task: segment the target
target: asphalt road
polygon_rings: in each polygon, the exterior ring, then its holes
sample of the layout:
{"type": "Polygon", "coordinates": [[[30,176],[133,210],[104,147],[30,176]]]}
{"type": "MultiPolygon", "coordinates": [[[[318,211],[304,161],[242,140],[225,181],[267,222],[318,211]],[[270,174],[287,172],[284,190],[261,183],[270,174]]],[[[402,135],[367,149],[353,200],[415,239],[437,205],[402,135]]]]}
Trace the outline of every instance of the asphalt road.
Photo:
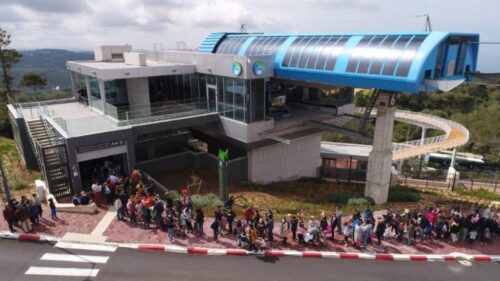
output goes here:
{"type": "Polygon", "coordinates": [[[481,281],[500,280],[500,264],[473,262],[466,265],[459,262],[425,262],[313,259],[287,257],[283,258],[236,256],[203,256],[132,250],[119,248],[114,252],[106,252],[56,248],[48,243],[21,242],[9,240],[0,240],[0,281],[31,281],[112,280],[129,281],[152,280],[202,280],[206,281],[241,280],[343,280],[353,281],[386,280],[403,280],[407,281],[438,280],[476,280],[481,281]],[[26,271],[33,272],[40,268],[70,268],[73,273],[82,270],[98,270],[95,277],[78,276],[27,275],[26,271]],[[84,255],[89,261],[73,262],[68,259],[60,261],[42,259],[48,255],[84,255]],[[106,262],[90,262],[97,257],[107,258],[106,262]]]}

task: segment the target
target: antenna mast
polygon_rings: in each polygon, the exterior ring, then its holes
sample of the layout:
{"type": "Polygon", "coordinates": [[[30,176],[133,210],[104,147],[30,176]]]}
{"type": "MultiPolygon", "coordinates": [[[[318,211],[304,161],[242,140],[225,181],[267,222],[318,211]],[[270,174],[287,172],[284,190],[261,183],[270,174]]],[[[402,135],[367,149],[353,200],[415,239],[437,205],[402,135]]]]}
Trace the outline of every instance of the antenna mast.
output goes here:
{"type": "Polygon", "coordinates": [[[424,17],[425,19],[424,28],[425,32],[432,32],[432,28],[431,24],[430,15],[428,14],[424,14],[416,17],[424,17]]]}
{"type": "Polygon", "coordinates": [[[248,33],[246,29],[247,25],[245,24],[241,24],[240,28],[240,32],[243,33],[248,33]]]}

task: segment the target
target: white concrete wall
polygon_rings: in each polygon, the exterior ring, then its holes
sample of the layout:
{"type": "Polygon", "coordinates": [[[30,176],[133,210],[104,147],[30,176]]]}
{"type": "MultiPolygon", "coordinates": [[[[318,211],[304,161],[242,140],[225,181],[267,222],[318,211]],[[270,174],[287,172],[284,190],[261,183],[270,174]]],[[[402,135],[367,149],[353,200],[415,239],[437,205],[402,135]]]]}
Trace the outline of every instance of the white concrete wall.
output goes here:
{"type": "Polygon", "coordinates": [[[125,64],[129,65],[142,66],[146,66],[146,56],[144,53],[130,52],[126,52],[122,54],[124,54],[124,58],[125,64]]]}
{"type": "Polygon", "coordinates": [[[129,106],[141,105],[150,105],[148,78],[134,78],[132,79],[126,79],[127,90],[128,96],[129,106]]]}
{"type": "Polygon", "coordinates": [[[123,61],[123,57],[120,59],[113,59],[112,56],[114,54],[122,54],[125,52],[130,52],[133,48],[129,45],[102,45],[104,46],[99,46],[94,48],[94,55],[95,61],[123,61]]]}
{"type": "Polygon", "coordinates": [[[248,152],[248,177],[251,182],[262,183],[267,183],[275,181],[288,180],[304,177],[313,177],[317,175],[317,167],[319,166],[320,158],[321,135],[317,134],[306,138],[295,140],[290,144],[277,143],[264,147],[253,150],[248,152]]]}

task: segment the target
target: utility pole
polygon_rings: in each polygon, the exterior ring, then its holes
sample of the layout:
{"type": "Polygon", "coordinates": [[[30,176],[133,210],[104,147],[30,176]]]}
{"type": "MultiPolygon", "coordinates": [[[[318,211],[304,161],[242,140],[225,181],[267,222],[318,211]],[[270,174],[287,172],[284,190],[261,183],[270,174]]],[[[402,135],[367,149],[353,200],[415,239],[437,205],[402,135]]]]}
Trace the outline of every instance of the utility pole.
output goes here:
{"type": "Polygon", "coordinates": [[[7,202],[10,202],[11,200],[10,191],[8,185],[7,178],[3,168],[3,164],[1,158],[0,160],[0,173],[2,177],[2,180],[5,194],[7,202]]]}

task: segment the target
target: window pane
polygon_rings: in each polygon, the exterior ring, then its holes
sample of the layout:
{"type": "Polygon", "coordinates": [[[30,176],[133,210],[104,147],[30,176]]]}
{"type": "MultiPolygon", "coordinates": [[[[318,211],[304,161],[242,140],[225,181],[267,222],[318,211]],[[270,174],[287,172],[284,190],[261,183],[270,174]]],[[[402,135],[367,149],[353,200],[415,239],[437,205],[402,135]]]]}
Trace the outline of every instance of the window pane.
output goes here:
{"type": "Polygon", "coordinates": [[[293,53],[300,42],[303,38],[304,37],[297,37],[292,43],[289,48],[288,48],[282,63],[282,66],[287,67],[289,66],[289,63],[293,53]]]}
{"type": "Polygon", "coordinates": [[[300,43],[293,54],[289,64],[290,67],[297,67],[301,55],[307,46],[309,42],[314,38],[310,36],[307,37],[305,37],[300,43]]]}
{"type": "Polygon", "coordinates": [[[217,76],[217,94],[218,112],[220,112],[223,117],[225,111],[224,96],[224,79],[228,79],[221,76],[217,76]]]}
{"type": "Polygon", "coordinates": [[[337,36],[332,36],[326,44],[324,48],[322,49],[315,66],[315,69],[320,69],[321,71],[325,67],[328,57],[333,50],[334,47],[341,37],[337,36]]]}
{"type": "Polygon", "coordinates": [[[368,47],[369,48],[361,58],[360,61],[357,71],[357,73],[367,73],[369,65],[372,60],[374,56],[375,51],[378,50],[380,43],[384,38],[386,36],[382,36],[378,35],[380,36],[375,36],[370,43],[368,47]]]}
{"type": "Polygon", "coordinates": [[[234,118],[239,121],[245,121],[245,103],[246,93],[245,80],[241,79],[235,79],[234,84],[234,113],[235,117],[234,118]]]}
{"type": "Polygon", "coordinates": [[[246,52],[246,55],[250,55],[254,54],[255,48],[256,48],[261,45],[260,44],[263,39],[262,37],[256,37],[249,46],[246,52]]]}
{"type": "Polygon", "coordinates": [[[329,57],[325,67],[325,70],[329,70],[333,71],[338,57],[339,56],[341,51],[344,47],[345,43],[350,39],[350,36],[344,36],[340,38],[335,46],[336,47],[331,48],[329,57]]]}
{"type": "Polygon", "coordinates": [[[230,118],[234,118],[233,98],[234,92],[234,88],[233,86],[234,82],[234,78],[224,78],[224,116],[230,118]]]}
{"type": "Polygon", "coordinates": [[[417,51],[420,46],[424,40],[425,40],[426,36],[415,36],[409,44],[405,51],[403,53],[396,72],[396,76],[405,77],[409,74],[409,70],[414,59],[416,57],[417,51]]]}
{"type": "Polygon", "coordinates": [[[297,67],[302,68],[304,68],[305,67],[308,60],[312,54],[313,51],[316,44],[320,39],[322,37],[313,37],[309,42],[302,53],[298,63],[297,67]]]}
{"type": "Polygon", "coordinates": [[[265,96],[265,83],[264,79],[255,79],[251,81],[251,111],[250,122],[262,121],[264,118],[265,102],[264,104],[265,96]]]}
{"type": "Polygon", "coordinates": [[[346,71],[349,72],[356,72],[357,67],[361,57],[363,55],[365,48],[366,48],[373,37],[374,36],[363,36],[363,37],[354,49],[348,62],[348,65],[346,71]]]}
{"type": "Polygon", "coordinates": [[[261,54],[265,55],[270,54],[269,51],[272,47],[279,39],[279,37],[271,37],[271,40],[268,41],[262,49],[260,54],[261,54]]]}
{"type": "Polygon", "coordinates": [[[319,56],[325,45],[331,37],[332,36],[323,36],[317,43],[313,50],[312,51],[311,55],[307,63],[306,68],[311,69],[313,69],[319,56]]]}
{"type": "Polygon", "coordinates": [[[385,62],[382,73],[383,75],[392,76],[393,76],[396,65],[402,54],[406,45],[412,36],[408,35],[402,35],[398,40],[390,51],[390,53],[388,57],[385,62]]]}
{"type": "Polygon", "coordinates": [[[387,56],[393,44],[399,36],[391,35],[386,37],[386,38],[380,46],[376,53],[375,57],[372,61],[372,64],[371,64],[369,73],[379,75],[384,61],[386,56],[387,56]]]}

